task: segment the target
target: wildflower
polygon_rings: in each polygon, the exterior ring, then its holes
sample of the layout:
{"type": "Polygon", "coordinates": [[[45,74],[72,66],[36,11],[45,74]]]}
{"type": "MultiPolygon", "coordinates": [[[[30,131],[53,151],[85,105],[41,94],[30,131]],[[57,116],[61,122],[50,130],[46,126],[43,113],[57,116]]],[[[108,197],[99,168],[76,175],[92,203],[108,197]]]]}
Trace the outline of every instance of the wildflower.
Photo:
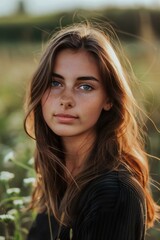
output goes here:
{"type": "Polygon", "coordinates": [[[13,204],[16,206],[22,206],[23,204],[23,200],[19,199],[17,199],[13,201],[13,204]]]}
{"type": "Polygon", "coordinates": [[[20,188],[11,188],[7,189],[7,194],[19,194],[20,192],[20,188]]]}
{"type": "Polygon", "coordinates": [[[24,197],[23,198],[23,202],[27,204],[30,203],[31,199],[31,196],[26,196],[24,197]]]}
{"type": "Polygon", "coordinates": [[[3,160],[4,166],[8,167],[6,168],[13,166],[13,162],[15,159],[15,152],[11,150],[4,156],[3,160]]]}
{"type": "Polygon", "coordinates": [[[31,178],[27,178],[23,179],[23,182],[25,186],[27,186],[31,184],[34,184],[35,182],[35,178],[33,177],[29,177],[31,178]]]}
{"type": "Polygon", "coordinates": [[[14,221],[14,217],[11,215],[7,214],[4,214],[0,215],[0,222],[5,222],[6,223],[13,222],[14,221]]]}
{"type": "Polygon", "coordinates": [[[5,162],[3,163],[8,163],[8,162],[13,160],[15,158],[15,154],[14,151],[11,150],[11,151],[6,154],[3,160],[5,162]]]}
{"type": "Polygon", "coordinates": [[[5,240],[5,237],[4,236],[0,236],[0,240],[5,240]]]}
{"type": "Polygon", "coordinates": [[[0,181],[2,181],[6,182],[14,178],[15,175],[12,173],[7,171],[3,171],[1,172],[0,173],[0,181]]]}
{"type": "Polygon", "coordinates": [[[29,165],[33,165],[34,163],[34,158],[32,157],[33,158],[29,159],[28,163],[29,165]]]}
{"type": "Polygon", "coordinates": [[[16,216],[17,214],[17,210],[16,209],[12,209],[10,210],[6,213],[12,216],[16,216]]]}

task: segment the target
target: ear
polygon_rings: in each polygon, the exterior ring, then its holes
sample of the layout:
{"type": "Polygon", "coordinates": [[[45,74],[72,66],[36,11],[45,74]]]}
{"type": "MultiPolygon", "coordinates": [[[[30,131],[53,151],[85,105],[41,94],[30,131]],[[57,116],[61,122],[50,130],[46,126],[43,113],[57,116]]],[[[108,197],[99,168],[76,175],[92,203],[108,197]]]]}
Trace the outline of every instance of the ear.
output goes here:
{"type": "Polygon", "coordinates": [[[106,102],[103,108],[105,111],[109,111],[112,107],[114,105],[110,102],[106,102]]]}

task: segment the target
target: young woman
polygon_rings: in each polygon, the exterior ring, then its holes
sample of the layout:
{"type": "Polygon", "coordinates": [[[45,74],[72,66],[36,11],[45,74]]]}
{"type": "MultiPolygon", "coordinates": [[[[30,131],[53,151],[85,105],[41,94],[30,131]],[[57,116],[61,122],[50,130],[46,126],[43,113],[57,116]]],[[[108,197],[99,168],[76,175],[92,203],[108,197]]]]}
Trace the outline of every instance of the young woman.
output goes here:
{"type": "Polygon", "coordinates": [[[147,159],[141,134],[142,126],[140,122],[137,123],[137,105],[129,86],[128,77],[119,60],[108,35],[93,26],[82,24],[78,24],[63,29],[54,35],[47,47],[32,80],[28,97],[25,124],[26,132],[36,140],[35,168],[37,175],[37,182],[33,193],[31,207],[38,210],[37,216],[29,232],[28,240],[48,240],[52,239],[70,240],[144,240],[146,229],[151,226],[158,217],[158,208],[151,196],[149,184],[149,173],[147,159]]]}

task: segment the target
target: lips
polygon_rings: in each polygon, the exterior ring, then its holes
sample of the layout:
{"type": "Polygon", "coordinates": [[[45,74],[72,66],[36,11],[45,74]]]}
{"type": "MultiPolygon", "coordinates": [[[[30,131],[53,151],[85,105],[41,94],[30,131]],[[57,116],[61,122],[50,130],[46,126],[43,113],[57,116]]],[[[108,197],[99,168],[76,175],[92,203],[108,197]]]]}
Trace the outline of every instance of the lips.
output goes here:
{"type": "Polygon", "coordinates": [[[78,119],[78,117],[74,115],[67,114],[63,114],[59,113],[61,114],[54,114],[54,116],[57,120],[59,123],[71,123],[77,119],[78,119]]]}
{"type": "Polygon", "coordinates": [[[56,114],[53,116],[57,117],[68,118],[78,118],[78,117],[73,115],[67,114],[56,114]]]}

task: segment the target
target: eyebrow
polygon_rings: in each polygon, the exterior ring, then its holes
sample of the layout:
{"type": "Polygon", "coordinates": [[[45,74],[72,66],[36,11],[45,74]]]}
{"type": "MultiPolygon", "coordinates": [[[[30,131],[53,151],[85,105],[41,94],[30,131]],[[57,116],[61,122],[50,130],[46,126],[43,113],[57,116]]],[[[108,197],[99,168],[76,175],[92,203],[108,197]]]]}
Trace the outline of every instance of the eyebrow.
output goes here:
{"type": "MultiPolygon", "coordinates": [[[[100,81],[96,78],[92,76],[81,76],[76,79],[78,80],[93,80],[98,82],[100,81]]],[[[64,77],[59,74],[53,72],[52,75],[52,77],[56,77],[61,79],[64,80],[64,77]]]]}

